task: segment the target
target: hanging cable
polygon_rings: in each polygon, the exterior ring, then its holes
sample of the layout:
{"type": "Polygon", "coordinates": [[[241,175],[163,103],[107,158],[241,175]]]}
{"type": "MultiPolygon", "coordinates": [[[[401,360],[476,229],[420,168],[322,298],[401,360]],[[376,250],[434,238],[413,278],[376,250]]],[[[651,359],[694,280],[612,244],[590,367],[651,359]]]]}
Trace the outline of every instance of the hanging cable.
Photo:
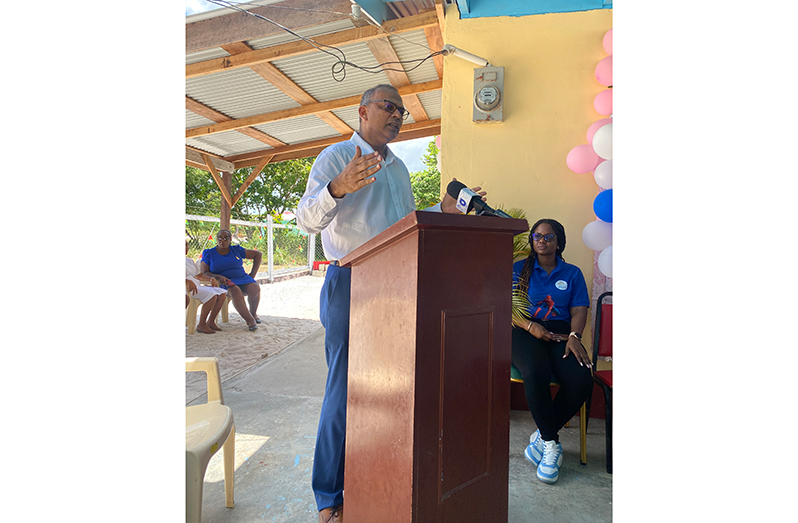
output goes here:
{"type": "MultiPolygon", "coordinates": [[[[402,61],[386,62],[373,66],[360,66],[347,60],[344,51],[337,47],[320,43],[298,34],[290,29],[257,13],[253,13],[238,6],[245,5],[265,7],[278,7],[270,5],[260,5],[253,2],[240,2],[236,3],[226,0],[207,0],[211,3],[227,8],[232,9],[268,22],[304,41],[315,48],[333,57],[336,61],[331,67],[332,79],[338,82],[344,81],[346,77],[346,66],[353,67],[367,73],[378,74],[382,72],[391,71],[407,73],[419,67],[428,59],[447,53],[443,50],[434,52],[428,47],[411,41],[387,31],[364,17],[369,24],[376,27],[387,34],[401,39],[409,43],[427,48],[431,53],[426,58],[402,61]],[[383,66],[394,64],[407,64],[419,62],[410,69],[403,69],[386,68],[383,66]],[[340,53],[339,57],[335,52],[340,53]]],[[[301,9],[291,8],[297,10],[303,10],[315,12],[326,12],[301,9]]],[[[328,12],[332,14],[348,14],[340,13],[328,12]]]]}

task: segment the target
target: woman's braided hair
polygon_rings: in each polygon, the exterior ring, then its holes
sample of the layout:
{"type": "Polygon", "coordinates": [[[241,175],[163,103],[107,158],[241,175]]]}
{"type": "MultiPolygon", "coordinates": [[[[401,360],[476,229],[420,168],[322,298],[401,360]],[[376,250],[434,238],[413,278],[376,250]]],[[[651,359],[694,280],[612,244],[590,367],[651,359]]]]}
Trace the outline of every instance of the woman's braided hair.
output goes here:
{"type": "Polygon", "coordinates": [[[528,291],[529,279],[537,257],[533,244],[532,236],[539,225],[544,223],[550,225],[554,231],[557,239],[557,247],[556,256],[564,261],[563,252],[566,245],[566,238],[564,226],[554,219],[540,219],[534,224],[530,230],[528,240],[530,247],[530,254],[525,261],[523,268],[518,281],[519,288],[522,294],[526,295],[528,291]]]}

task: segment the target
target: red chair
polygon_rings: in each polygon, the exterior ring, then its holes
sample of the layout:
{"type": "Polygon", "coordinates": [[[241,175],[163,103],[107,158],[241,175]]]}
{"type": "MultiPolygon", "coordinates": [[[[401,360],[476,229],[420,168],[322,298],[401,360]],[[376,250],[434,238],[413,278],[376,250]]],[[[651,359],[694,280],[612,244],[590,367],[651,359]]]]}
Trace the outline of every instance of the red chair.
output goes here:
{"type": "MultiPolygon", "coordinates": [[[[595,328],[593,336],[593,368],[596,369],[598,358],[612,358],[612,303],[604,303],[605,299],[612,296],[612,292],[605,292],[598,299],[595,328]]],[[[604,393],[605,407],[606,456],[607,472],[612,475],[612,390],[613,384],[611,368],[610,370],[594,371],[593,376],[594,382],[601,386],[604,393]]],[[[590,399],[588,404],[587,419],[589,420],[590,399]]]]}

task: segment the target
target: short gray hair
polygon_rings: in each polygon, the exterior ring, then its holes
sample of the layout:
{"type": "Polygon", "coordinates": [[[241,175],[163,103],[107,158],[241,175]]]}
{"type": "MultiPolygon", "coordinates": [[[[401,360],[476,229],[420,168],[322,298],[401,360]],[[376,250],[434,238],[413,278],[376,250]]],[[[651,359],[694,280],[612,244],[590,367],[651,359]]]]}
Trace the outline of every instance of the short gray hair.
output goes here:
{"type": "Polygon", "coordinates": [[[376,91],[381,90],[386,90],[391,91],[400,96],[397,88],[392,85],[388,84],[380,84],[366,91],[363,95],[361,99],[360,105],[365,105],[371,101],[376,91]]]}

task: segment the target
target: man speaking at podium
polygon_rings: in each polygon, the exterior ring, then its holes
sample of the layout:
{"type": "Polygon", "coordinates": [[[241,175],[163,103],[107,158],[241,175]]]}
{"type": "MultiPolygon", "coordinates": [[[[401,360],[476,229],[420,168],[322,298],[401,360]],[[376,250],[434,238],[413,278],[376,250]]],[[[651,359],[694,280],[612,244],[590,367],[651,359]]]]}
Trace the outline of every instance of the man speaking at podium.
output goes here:
{"type": "MultiPolygon", "coordinates": [[[[325,349],[328,372],[317,435],[312,476],[312,486],[319,511],[319,523],[343,522],[343,499],[351,269],[338,266],[339,260],[416,209],[408,170],[386,145],[396,138],[408,113],[396,88],[390,85],[379,85],[363,93],[358,112],[360,126],[350,140],[331,145],[320,153],[311,169],[306,190],[298,205],[296,214],[298,226],[307,233],[321,233],[324,254],[330,262],[320,296],[320,319],[326,330],[325,349]]],[[[425,210],[459,214],[455,199],[447,193],[441,203],[425,210]]],[[[473,189],[484,197],[478,186],[473,189]]]]}

